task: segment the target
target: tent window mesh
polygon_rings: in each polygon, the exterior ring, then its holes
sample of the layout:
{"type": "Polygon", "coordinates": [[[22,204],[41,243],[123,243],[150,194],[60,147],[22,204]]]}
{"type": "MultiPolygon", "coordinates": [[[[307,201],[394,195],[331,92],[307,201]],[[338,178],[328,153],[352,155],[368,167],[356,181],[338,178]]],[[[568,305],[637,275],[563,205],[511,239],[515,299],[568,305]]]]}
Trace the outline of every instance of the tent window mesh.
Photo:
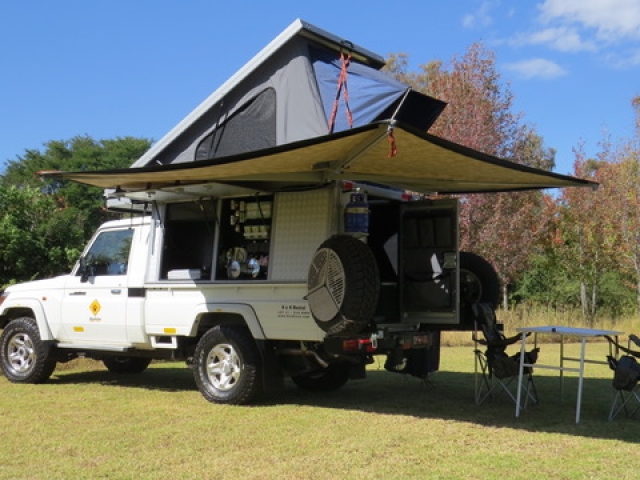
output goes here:
{"type": "Polygon", "coordinates": [[[228,119],[202,140],[195,153],[195,161],[214,159],[275,146],[276,142],[276,92],[272,87],[263,91],[239,109],[228,119]]]}

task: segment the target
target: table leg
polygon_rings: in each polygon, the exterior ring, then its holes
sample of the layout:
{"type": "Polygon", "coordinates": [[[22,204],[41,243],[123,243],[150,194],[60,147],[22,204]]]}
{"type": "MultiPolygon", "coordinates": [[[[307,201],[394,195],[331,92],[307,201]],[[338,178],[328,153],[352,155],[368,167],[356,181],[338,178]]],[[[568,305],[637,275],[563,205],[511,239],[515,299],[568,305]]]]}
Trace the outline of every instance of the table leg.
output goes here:
{"type": "Polygon", "coordinates": [[[580,422],[581,406],[582,394],[584,375],[585,353],[586,339],[587,338],[583,337],[581,342],[580,363],[579,371],[578,388],[576,410],[576,424],[580,422]]]}
{"type": "Polygon", "coordinates": [[[522,333],[521,336],[521,345],[519,367],[518,380],[516,400],[516,411],[515,415],[517,419],[519,416],[521,408],[521,397],[523,377],[524,366],[524,362],[526,346],[526,334],[522,333]]]}
{"type": "Polygon", "coordinates": [[[560,375],[560,395],[561,403],[564,399],[564,337],[562,334],[560,337],[560,371],[559,369],[560,375]]]}

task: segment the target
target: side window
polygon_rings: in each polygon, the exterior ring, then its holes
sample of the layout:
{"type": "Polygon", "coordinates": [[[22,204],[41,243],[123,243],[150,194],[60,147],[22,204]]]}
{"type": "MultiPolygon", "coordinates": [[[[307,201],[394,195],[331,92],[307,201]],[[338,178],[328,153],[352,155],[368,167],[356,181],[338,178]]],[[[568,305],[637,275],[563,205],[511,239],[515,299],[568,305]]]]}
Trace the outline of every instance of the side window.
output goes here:
{"type": "Polygon", "coordinates": [[[96,239],[85,256],[85,263],[90,270],[92,276],[117,275],[125,275],[127,271],[129,256],[134,230],[131,229],[102,232],[96,239]]]}
{"type": "Polygon", "coordinates": [[[234,112],[232,116],[227,119],[212,132],[204,138],[198,146],[195,153],[195,160],[213,159],[270,147],[276,146],[276,94],[274,88],[267,88],[234,112]],[[246,132],[251,132],[250,136],[246,132]]]}

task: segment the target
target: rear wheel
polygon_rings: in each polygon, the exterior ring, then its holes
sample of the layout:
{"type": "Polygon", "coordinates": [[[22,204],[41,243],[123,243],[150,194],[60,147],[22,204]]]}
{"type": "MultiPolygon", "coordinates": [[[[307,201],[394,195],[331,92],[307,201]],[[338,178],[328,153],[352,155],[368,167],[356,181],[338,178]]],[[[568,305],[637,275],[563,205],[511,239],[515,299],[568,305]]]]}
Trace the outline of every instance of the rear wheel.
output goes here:
{"type": "Polygon", "coordinates": [[[193,365],[195,381],[200,392],[209,402],[227,404],[246,404],[252,401],[261,391],[260,376],[260,355],[256,345],[250,333],[247,328],[235,325],[221,325],[211,329],[202,336],[195,349],[193,365]]]}
{"type": "Polygon", "coordinates": [[[120,374],[135,374],[144,372],[151,362],[151,359],[139,357],[115,356],[117,357],[110,357],[103,359],[103,363],[110,372],[120,374]]]}
{"type": "Polygon", "coordinates": [[[56,366],[56,362],[51,353],[51,346],[42,340],[35,320],[29,317],[21,317],[11,321],[4,329],[0,338],[0,359],[3,371],[8,380],[14,383],[29,383],[34,384],[44,382],[49,379],[56,366]]]}
{"type": "Polygon", "coordinates": [[[484,303],[489,304],[494,308],[498,307],[500,296],[500,285],[498,276],[492,265],[482,257],[470,252],[460,252],[460,300],[463,305],[472,305],[476,303],[484,303]]]}

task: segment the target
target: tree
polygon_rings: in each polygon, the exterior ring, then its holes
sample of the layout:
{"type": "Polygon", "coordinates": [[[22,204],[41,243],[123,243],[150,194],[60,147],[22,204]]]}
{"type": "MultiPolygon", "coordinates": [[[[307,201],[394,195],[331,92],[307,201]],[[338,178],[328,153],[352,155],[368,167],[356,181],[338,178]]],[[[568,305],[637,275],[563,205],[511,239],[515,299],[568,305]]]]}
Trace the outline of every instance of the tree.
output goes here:
{"type": "MultiPolygon", "coordinates": [[[[582,144],[575,149],[574,175],[591,179],[599,184],[599,189],[565,189],[555,202],[557,210],[547,232],[547,239],[542,245],[544,258],[538,258],[517,290],[519,295],[556,305],[562,304],[579,307],[588,322],[593,325],[601,310],[613,316],[640,310],[640,158],[638,138],[614,145],[606,135],[599,145],[599,151],[594,159],[586,157],[582,144]],[[547,268],[549,272],[542,272],[541,268],[547,268]]],[[[633,105],[638,110],[640,101],[634,98],[633,105]]],[[[640,119],[636,118],[636,126],[640,131],[640,119]]]]}
{"type": "Polygon", "coordinates": [[[52,197],[44,194],[37,188],[30,187],[0,186],[0,246],[0,287],[12,283],[66,272],[79,253],[78,245],[83,241],[83,226],[84,216],[76,209],[59,210],[52,197]]]}
{"type": "Polygon", "coordinates": [[[455,56],[448,67],[441,61],[434,61],[420,66],[421,73],[407,72],[408,57],[404,54],[392,55],[388,60],[386,68],[400,80],[410,85],[417,90],[446,102],[447,107],[429,130],[433,134],[489,154],[505,157],[509,156],[510,147],[516,139],[520,115],[512,112],[513,97],[510,91],[500,83],[500,77],[495,65],[495,55],[478,43],[474,43],[462,57],[455,56]]]}
{"type": "Polygon", "coordinates": [[[10,283],[51,276],[67,271],[78,257],[87,238],[103,220],[110,216],[104,209],[104,195],[102,190],[70,182],[41,181],[35,173],[41,170],[94,170],[119,167],[127,167],[149,148],[150,140],[128,138],[96,141],[85,136],[65,141],[52,141],[47,143],[45,151],[27,150],[23,156],[9,162],[4,173],[0,178],[0,287],[10,283]]]}
{"type": "Polygon", "coordinates": [[[607,250],[612,270],[617,270],[622,277],[628,279],[636,292],[636,308],[640,312],[640,152],[629,142],[606,163],[601,165],[598,171],[598,180],[601,184],[599,193],[600,199],[598,207],[602,210],[603,245],[607,250]]]}
{"type": "Polygon", "coordinates": [[[63,209],[73,207],[84,213],[86,217],[84,227],[85,235],[89,235],[102,222],[109,217],[104,208],[104,193],[102,189],[71,182],[62,182],[49,180],[42,182],[36,173],[43,170],[61,170],[70,171],[97,170],[128,167],[144,153],[151,145],[151,140],[128,137],[112,140],[94,140],[87,136],[78,136],[68,140],[46,142],[44,153],[37,150],[26,150],[24,155],[8,162],[5,172],[0,178],[0,185],[7,185],[27,186],[41,189],[45,193],[52,195],[58,208],[63,209]]]}
{"type": "MultiPolygon", "coordinates": [[[[607,244],[613,240],[607,232],[606,212],[603,208],[603,192],[584,188],[564,189],[559,200],[561,206],[560,213],[561,240],[557,246],[563,262],[563,267],[567,276],[576,280],[579,285],[580,304],[583,315],[591,326],[595,323],[600,297],[601,280],[608,268],[609,260],[608,253],[611,249],[607,244]]],[[[608,168],[609,144],[605,142],[604,147],[597,160],[587,158],[581,146],[575,150],[574,174],[582,178],[589,178],[597,182],[603,177],[603,171],[608,168]]]]}

